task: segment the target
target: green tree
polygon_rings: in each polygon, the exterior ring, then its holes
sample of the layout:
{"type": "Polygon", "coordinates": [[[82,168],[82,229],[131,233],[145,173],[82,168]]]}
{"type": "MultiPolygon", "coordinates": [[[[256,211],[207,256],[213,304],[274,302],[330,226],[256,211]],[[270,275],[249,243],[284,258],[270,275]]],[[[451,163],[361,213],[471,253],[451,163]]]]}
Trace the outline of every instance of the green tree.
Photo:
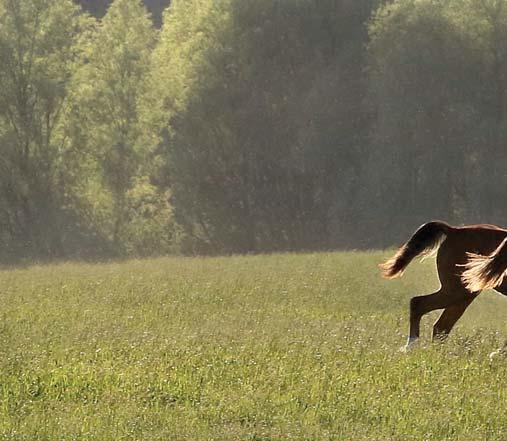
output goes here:
{"type": "MultiPolygon", "coordinates": [[[[105,14],[112,0],[74,0],[79,4],[86,10],[92,14],[97,17],[103,17],[105,14]]],[[[144,4],[153,16],[154,23],[159,26],[161,22],[161,18],[163,10],[170,4],[170,0],[143,0],[144,4]]]]}
{"type": "Polygon", "coordinates": [[[167,165],[167,185],[171,187],[176,214],[187,232],[189,250],[212,252],[239,252],[322,247],[329,243],[330,208],[339,186],[349,184],[356,174],[362,136],[367,133],[361,93],[365,90],[361,71],[362,47],[366,37],[364,25],[373,2],[258,1],[254,3],[231,0],[217,1],[174,1],[166,15],[159,45],[155,53],[154,81],[159,101],[158,121],[166,130],[162,145],[167,165]],[[338,122],[330,116],[332,111],[339,115],[338,122]]]}
{"type": "Polygon", "coordinates": [[[394,214],[398,224],[408,229],[430,218],[443,218],[456,223],[484,220],[501,222],[501,212],[505,215],[497,189],[504,187],[505,173],[496,173],[497,167],[505,167],[503,140],[505,129],[505,70],[506,54],[503,42],[507,36],[505,0],[480,1],[456,0],[441,2],[422,0],[418,1],[394,1],[380,8],[370,24],[370,84],[377,117],[374,135],[375,149],[368,160],[364,204],[371,209],[365,215],[383,226],[377,230],[389,244],[389,230],[394,214]]]}
{"type": "MultiPolygon", "coordinates": [[[[171,213],[164,192],[159,192],[156,199],[146,179],[142,179],[149,153],[145,143],[143,123],[140,119],[140,108],[146,89],[146,77],[150,64],[150,55],[156,40],[156,34],[147,12],[140,1],[115,0],[87,43],[86,50],[87,62],[77,74],[74,88],[75,110],[71,124],[75,144],[81,146],[87,154],[88,169],[86,181],[80,191],[84,196],[82,203],[82,213],[90,225],[94,226],[105,240],[110,242],[115,252],[134,252],[137,247],[132,241],[141,241],[142,231],[153,227],[154,218],[146,217],[142,229],[139,216],[133,211],[132,204],[140,205],[139,196],[145,193],[157,210],[167,214],[164,225],[170,224],[171,213]],[[132,235],[130,224],[134,216],[136,220],[136,240],[132,235]]],[[[165,237],[160,237],[158,245],[164,244],[165,237]]],[[[160,215],[155,222],[162,222],[160,215]]]]}
{"type": "Polygon", "coordinates": [[[28,0],[24,1],[0,0],[0,117],[0,146],[1,150],[0,197],[0,216],[2,253],[47,256],[61,255],[64,251],[64,241],[67,228],[66,220],[71,214],[66,206],[65,173],[65,157],[68,145],[61,129],[62,115],[66,112],[68,87],[78,58],[77,41],[85,22],[79,17],[79,9],[69,0],[28,0]]]}

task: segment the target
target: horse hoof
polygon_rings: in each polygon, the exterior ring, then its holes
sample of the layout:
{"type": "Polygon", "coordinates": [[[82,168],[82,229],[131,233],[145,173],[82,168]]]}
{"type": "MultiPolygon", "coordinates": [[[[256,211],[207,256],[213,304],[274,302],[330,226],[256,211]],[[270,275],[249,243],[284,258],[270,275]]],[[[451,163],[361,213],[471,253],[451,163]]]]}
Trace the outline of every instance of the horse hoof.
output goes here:
{"type": "Polygon", "coordinates": [[[500,348],[502,349],[499,349],[490,353],[489,355],[489,359],[492,360],[501,356],[505,357],[507,354],[507,350],[504,348],[500,348]]]}
{"type": "Polygon", "coordinates": [[[404,346],[400,348],[400,352],[407,353],[414,349],[415,344],[416,346],[417,340],[416,338],[409,338],[405,346],[404,346]]]}

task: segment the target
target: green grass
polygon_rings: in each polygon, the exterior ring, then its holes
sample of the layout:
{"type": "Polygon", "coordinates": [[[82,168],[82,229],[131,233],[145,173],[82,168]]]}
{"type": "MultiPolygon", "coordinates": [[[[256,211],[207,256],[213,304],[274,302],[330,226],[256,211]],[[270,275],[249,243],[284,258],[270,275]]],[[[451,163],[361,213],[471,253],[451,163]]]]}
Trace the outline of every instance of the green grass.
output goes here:
{"type": "Polygon", "coordinates": [[[168,258],[99,265],[67,264],[0,271],[0,439],[7,440],[461,440],[507,440],[507,359],[488,360],[488,354],[507,338],[507,299],[490,292],[484,293],[465,314],[446,344],[429,344],[433,314],[423,320],[422,346],[408,355],[397,351],[406,340],[408,299],[412,296],[431,292],[438,286],[433,260],[413,264],[400,281],[382,281],[375,266],[387,255],[380,253],[329,253],[198,259],[168,258]]]}

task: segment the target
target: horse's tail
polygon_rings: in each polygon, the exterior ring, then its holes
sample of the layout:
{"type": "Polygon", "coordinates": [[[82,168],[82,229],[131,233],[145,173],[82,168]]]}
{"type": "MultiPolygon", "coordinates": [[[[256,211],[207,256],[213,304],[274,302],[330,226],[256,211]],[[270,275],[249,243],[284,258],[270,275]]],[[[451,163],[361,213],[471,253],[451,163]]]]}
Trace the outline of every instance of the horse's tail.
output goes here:
{"type": "Polygon", "coordinates": [[[420,227],[405,244],[401,246],[394,256],[393,256],[384,263],[379,265],[383,277],[391,279],[401,276],[405,269],[414,258],[418,256],[422,256],[426,257],[436,252],[448,233],[452,230],[451,226],[443,222],[434,221],[425,224],[420,227]]]}
{"type": "Polygon", "coordinates": [[[491,255],[485,256],[469,253],[469,260],[465,266],[466,270],[462,273],[462,279],[466,287],[472,292],[477,292],[486,289],[491,289],[502,283],[507,269],[507,239],[506,237],[491,255]]]}

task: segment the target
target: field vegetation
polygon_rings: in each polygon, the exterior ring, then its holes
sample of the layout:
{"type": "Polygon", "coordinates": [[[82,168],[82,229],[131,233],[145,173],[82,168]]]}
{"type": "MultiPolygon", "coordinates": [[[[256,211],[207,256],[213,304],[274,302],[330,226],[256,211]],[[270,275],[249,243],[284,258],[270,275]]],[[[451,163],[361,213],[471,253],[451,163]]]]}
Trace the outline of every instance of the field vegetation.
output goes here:
{"type": "Polygon", "coordinates": [[[0,274],[0,439],[8,440],[363,440],[505,440],[507,436],[507,360],[487,358],[507,337],[507,299],[490,292],[484,293],[468,310],[445,345],[428,343],[434,314],[424,320],[421,346],[409,354],[398,352],[406,337],[408,300],[412,295],[430,292],[438,285],[432,260],[412,266],[400,281],[382,281],[375,267],[387,254],[350,252],[209,258],[165,258],[105,264],[68,263],[1,270],[0,274]]]}

